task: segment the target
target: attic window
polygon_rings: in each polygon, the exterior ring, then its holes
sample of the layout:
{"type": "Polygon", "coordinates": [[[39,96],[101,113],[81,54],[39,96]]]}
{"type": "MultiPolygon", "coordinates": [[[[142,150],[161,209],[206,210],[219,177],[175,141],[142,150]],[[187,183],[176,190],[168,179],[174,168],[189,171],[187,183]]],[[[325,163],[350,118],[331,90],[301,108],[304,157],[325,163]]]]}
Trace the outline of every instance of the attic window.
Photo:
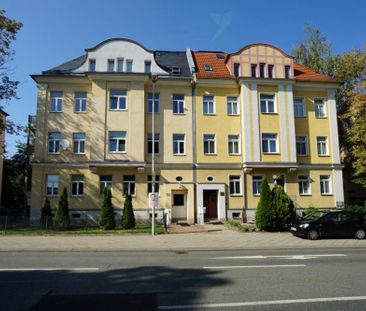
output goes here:
{"type": "Polygon", "coordinates": [[[217,59],[225,59],[225,55],[220,53],[218,53],[217,55],[216,53],[217,59]]]}
{"type": "Polygon", "coordinates": [[[208,64],[205,64],[204,66],[204,70],[207,72],[208,71],[213,71],[212,66],[208,64]]]}
{"type": "Polygon", "coordinates": [[[171,75],[177,76],[181,75],[181,68],[179,67],[172,67],[171,73],[173,74],[171,75]]]}

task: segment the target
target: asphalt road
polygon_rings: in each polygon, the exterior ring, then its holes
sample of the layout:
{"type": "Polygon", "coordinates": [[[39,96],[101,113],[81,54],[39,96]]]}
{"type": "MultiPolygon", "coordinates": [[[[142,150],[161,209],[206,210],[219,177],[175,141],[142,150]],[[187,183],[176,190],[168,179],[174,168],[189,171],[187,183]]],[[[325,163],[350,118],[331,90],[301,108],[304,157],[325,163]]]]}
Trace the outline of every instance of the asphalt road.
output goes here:
{"type": "Polygon", "coordinates": [[[0,253],[0,310],[47,310],[58,311],[85,310],[89,311],[122,310],[348,310],[366,310],[366,249],[349,249],[260,251],[204,252],[96,252],[92,253],[78,252],[0,253]]]}

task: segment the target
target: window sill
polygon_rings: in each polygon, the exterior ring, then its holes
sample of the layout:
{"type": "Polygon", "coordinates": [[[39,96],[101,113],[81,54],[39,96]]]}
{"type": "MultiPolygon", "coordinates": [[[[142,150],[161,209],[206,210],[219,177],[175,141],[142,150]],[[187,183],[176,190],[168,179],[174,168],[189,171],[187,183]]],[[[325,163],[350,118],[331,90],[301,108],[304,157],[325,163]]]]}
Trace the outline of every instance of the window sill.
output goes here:
{"type": "Polygon", "coordinates": [[[330,155],[328,154],[323,155],[319,154],[317,155],[320,157],[330,157],[330,155]]]}
{"type": "Polygon", "coordinates": [[[75,114],[87,114],[87,111],[74,111],[75,114]]]}
{"type": "Polygon", "coordinates": [[[62,111],[48,111],[51,113],[62,113],[62,111]]]}
{"type": "Polygon", "coordinates": [[[241,153],[230,153],[227,155],[232,156],[241,156],[241,153]]]}
{"type": "Polygon", "coordinates": [[[216,116],[216,113],[203,113],[204,116],[216,116]]]}
{"type": "Polygon", "coordinates": [[[333,196],[333,194],[331,193],[321,193],[321,196],[333,196]]]}
{"type": "Polygon", "coordinates": [[[240,194],[228,194],[232,197],[241,197],[244,195],[240,194]]]}
{"type": "Polygon", "coordinates": [[[263,154],[268,155],[280,155],[280,153],[278,152],[262,152],[263,154]]]}
{"type": "Polygon", "coordinates": [[[238,117],[241,115],[239,114],[227,114],[227,116],[232,117],[238,117]]]}
{"type": "Polygon", "coordinates": [[[278,115],[278,113],[276,112],[262,112],[261,110],[261,114],[270,115],[278,115]]]}
{"type": "Polygon", "coordinates": [[[127,154],[127,152],[125,151],[110,151],[107,153],[112,154],[127,154]]]}
{"type": "Polygon", "coordinates": [[[128,111],[128,109],[109,109],[109,111],[128,111]]]}
{"type": "Polygon", "coordinates": [[[186,154],[173,154],[173,156],[186,156],[186,154]]]}
{"type": "Polygon", "coordinates": [[[217,156],[217,153],[204,153],[204,156],[217,156]]]}
{"type": "Polygon", "coordinates": [[[300,194],[302,193],[298,194],[302,197],[302,196],[306,197],[311,196],[313,195],[311,193],[307,194],[300,194]]]}
{"type": "Polygon", "coordinates": [[[327,116],[321,117],[323,116],[315,116],[316,119],[327,119],[327,116]]]}
{"type": "Polygon", "coordinates": [[[260,194],[253,194],[253,197],[260,197],[260,194]]]}

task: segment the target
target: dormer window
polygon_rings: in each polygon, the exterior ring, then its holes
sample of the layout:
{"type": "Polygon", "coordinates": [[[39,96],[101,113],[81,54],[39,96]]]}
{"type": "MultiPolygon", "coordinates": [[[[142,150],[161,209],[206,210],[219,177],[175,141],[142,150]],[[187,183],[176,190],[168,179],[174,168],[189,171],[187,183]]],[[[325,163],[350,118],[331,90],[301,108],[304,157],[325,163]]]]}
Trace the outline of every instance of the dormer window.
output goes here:
{"type": "Polygon", "coordinates": [[[126,72],[132,72],[132,69],[133,61],[129,59],[130,60],[126,60],[126,72]]]}
{"type": "Polygon", "coordinates": [[[290,79],[290,73],[291,67],[287,65],[285,67],[285,79],[290,79]]]}
{"type": "Polygon", "coordinates": [[[257,74],[256,73],[257,69],[257,65],[256,64],[252,64],[251,67],[251,77],[256,78],[257,74]]]}
{"type": "Polygon", "coordinates": [[[273,73],[274,65],[269,65],[267,66],[268,74],[268,78],[273,78],[273,73]]]}
{"type": "Polygon", "coordinates": [[[213,71],[212,66],[208,64],[205,64],[204,67],[204,69],[206,72],[213,71]]]}
{"type": "Polygon", "coordinates": [[[113,72],[114,70],[114,59],[108,59],[107,71],[109,72],[113,72]]]}
{"type": "Polygon", "coordinates": [[[123,70],[123,58],[117,58],[117,72],[122,72],[123,70]]]}
{"type": "Polygon", "coordinates": [[[234,63],[234,75],[235,77],[239,77],[240,73],[240,63],[234,63]]]}
{"type": "Polygon", "coordinates": [[[89,71],[91,72],[95,72],[96,70],[96,60],[94,59],[89,59],[89,71]]]}
{"type": "Polygon", "coordinates": [[[260,63],[260,69],[259,67],[260,71],[260,78],[264,78],[265,76],[265,63],[260,63]]]}
{"type": "Polygon", "coordinates": [[[171,74],[174,76],[180,76],[181,74],[181,68],[179,67],[172,67],[171,74]]]}
{"type": "Polygon", "coordinates": [[[145,61],[145,73],[151,73],[151,61],[145,61]]]}

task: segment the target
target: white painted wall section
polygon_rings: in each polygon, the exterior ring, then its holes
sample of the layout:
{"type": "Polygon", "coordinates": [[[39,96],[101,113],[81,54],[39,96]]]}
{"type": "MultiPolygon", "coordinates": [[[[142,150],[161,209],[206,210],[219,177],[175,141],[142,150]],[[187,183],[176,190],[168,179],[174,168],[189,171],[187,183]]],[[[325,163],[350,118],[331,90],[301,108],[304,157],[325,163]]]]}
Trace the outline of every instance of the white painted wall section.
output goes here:
{"type": "Polygon", "coordinates": [[[329,89],[328,92],[328,106],[329,118],[331,138],[332,151],[333,163],[336,164],[340,164],[340,157],[339,140],[338,129],[337,118],[336,107],[335,94],[335,90],[333,89],[329,89]]]}
{"type": "Polygon", "coordinates": [[[280,148],[281,157],[282,161],[287,162],[288,162],[288,158],[287,137],[287,124],[285,100],[284,85],[279,83],[278,87],[279,93],[278,91],[279,97],[279,104],[278,102],[280,121],[280,131],[281,129],[280,138],[280,142],[281,150],[280,148]]]}
{"type": "Polygon", "coordinates": [[[334,191],[333,189],[334,197],[334,201],[335,207],[337,202],[337,201],[344,202],[344,195],[343,182],[343,178],[342,169],[333,169],[333,183],[334,191]]]}
{"type": "Polygon", "coordinates": [[[289,148],[290,154],[289,161],[291,162],[295,162],[297,161],[296,152],[296,138],[294,113],[293,96],[293,89],[291,84],[287,84],[286,89],[287,104],[288,118],[288,124],[289,138],[290,144],[289,148]]]}
{"type": "Polygon", "coordinates": [[[245,83],[241,85],[241,103],[242,107],[241,107],[243,123],[242,132],[244,153],[244,162],[248,162],[252,161],[252,157],[251,155],[252,151],[251,140],[250,130],[251,126],[250,121],[250,112],[249,91],[249,87],[248,83],[245,83]]]}
{"type": "Polygon", "coordinates": [[[254,159],[252,159],[256,162],[260,162],[260,143],[259,122],[259,116],[258,97],[257,86],[256,82],[251,84],[252,112],[252,122],[251,124],[253,132],[253,144],[252,144],[254,151],[254,159]]]}

